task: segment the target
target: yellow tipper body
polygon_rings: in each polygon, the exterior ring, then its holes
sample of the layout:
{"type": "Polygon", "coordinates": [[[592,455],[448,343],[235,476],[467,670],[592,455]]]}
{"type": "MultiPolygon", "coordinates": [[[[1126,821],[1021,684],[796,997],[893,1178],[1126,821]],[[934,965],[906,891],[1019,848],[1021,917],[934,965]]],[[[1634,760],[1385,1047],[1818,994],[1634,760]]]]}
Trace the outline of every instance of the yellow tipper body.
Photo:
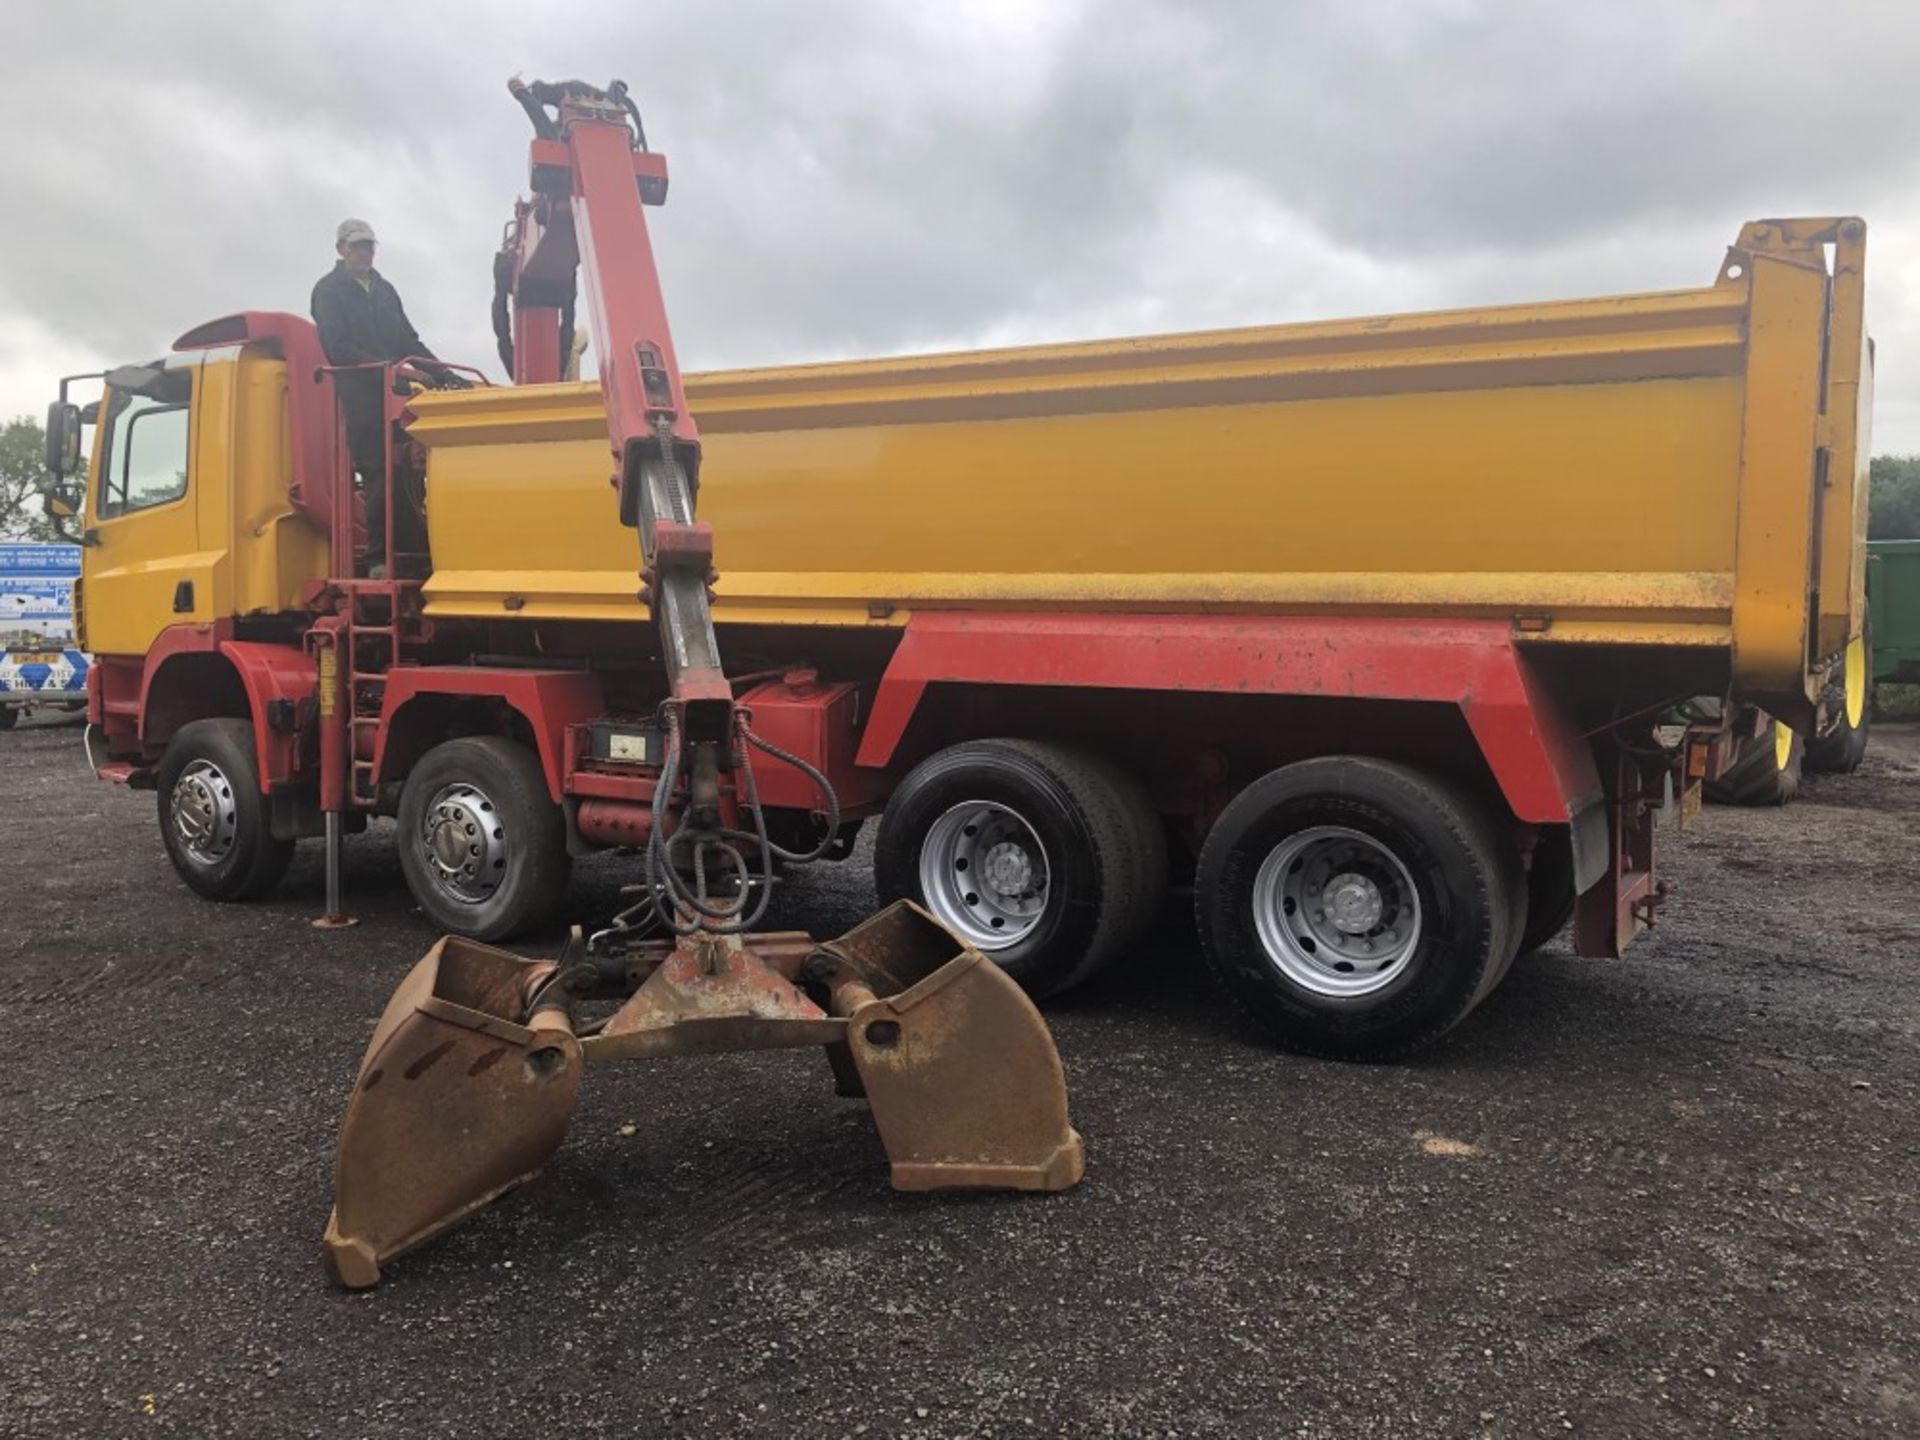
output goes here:
{"type": "MultiPolygon", "coordinates": [[[[1736,686],[1749,697],[1805,695],[1813,662],[1859,633],[1862,605],[1868,367],[1860,299],[1865,228],[1856,221],[1772,221],[1747,226],[1712,286],[1687,291],[1129,340],[700,375],[688,387],[704,440],[700,509],[717,533],[719,619],[896,626],[918,607],[1074,608],[1504,616],[1530,641],[1731,648],[1736,686]]],[[[584,383],[422,396],[412,431],[430,447],[431,613],[447,617],[638,618],[633,535],[610,522],[609,462],[598,389],[584,383]]]]}

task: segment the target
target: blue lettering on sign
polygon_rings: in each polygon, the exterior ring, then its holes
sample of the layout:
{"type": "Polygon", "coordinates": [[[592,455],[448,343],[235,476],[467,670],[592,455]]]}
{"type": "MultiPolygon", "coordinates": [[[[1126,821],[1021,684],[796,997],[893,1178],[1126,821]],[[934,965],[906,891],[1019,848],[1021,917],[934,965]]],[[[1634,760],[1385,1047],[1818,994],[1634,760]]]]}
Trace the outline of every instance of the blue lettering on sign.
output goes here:
{"type": "Polygon", "coordinates": [[[0,545],[0,575],[55,579],[70,579],[81,574],[81,554],[79,546],[56,544],[10,543],[0,545]]]}

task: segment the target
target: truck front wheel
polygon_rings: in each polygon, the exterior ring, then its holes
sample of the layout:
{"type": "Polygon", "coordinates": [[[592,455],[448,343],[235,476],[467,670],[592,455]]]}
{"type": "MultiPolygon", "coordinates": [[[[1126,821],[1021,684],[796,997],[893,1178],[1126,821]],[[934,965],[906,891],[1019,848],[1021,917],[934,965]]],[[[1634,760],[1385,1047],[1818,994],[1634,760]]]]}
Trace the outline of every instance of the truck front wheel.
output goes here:
{"type": "Polygon", "coordinates": [[[1360,757],[1331,757],[1284,766],[1255,782],[1227,805],[1202,848],[1196,880],[1196,910],[1203,950],[1227,993],[1291,1049],[1352,1060],[1393,1058],[1431,1042],[1461,1020],[1498,983],[1519,943],[1525,882],[1516,848],[1504,842],[1486,809],[1453,787],[1398,764],[1360,757]]]}
{"type": "Polygon", "coordinates": [[[1090,976],[1140,938],[1165,899],[1167,862],[1163,824],[1138,781],[1102,759],[1053,744],[1008,739],[967,742],[937,753],[914,769],[888,801],[875,840],[875,876],[883,902],[907,897],[922,905],[950,930],[995,961],[1036,999],[1058,993],[1090,976]]]}
{"type": "Polygon", "coordinates": [[[539,761],[526,747],[501,737],[467,737],[444,742],[424,756],[406,779],[397,816],[402,871],[418,904],[437,924],[449,931],[489,942],[537,927],[550,919],[565,894],[571,870],[562,812],[551,798],[539,761]]]}
{"type": "Polygon", "coordinates": [[[182,727],[171,739],[157,774],[158,815],[164,847],[178,874],[192,890],[206,898],[223,901],[245,900],[265,892],[281,879],[292,860],[294,841],[274,839],[261,786],[252,725],[244,719],[220,718],[196,721],[182,727]]]}

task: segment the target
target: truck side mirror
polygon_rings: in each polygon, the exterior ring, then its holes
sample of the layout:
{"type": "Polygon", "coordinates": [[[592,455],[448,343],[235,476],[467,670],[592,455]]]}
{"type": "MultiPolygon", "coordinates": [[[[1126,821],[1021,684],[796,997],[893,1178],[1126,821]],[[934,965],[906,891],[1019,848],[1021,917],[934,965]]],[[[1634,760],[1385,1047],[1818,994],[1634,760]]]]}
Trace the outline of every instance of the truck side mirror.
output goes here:
{"type": "Polygon", "coordinates": [[[60,539],[68,543],[84,546],[93,546],[100,543],[97,531],[91,528],[76,530],[71,526],[80,516],[81,497],[75,490],[62,488],[58,483],[47,486],[42,497],[43,511],[51,521],[53,530],[60,539]]]}
{"type": "Polygon", "coordinates": [[[56,481],[78,472],[80,465],[82,420],[78,406],[62,401],[55,401],[48,407],[45,434],[45,468],[56,481]]]}
{"type": "Polygon", "coordinates": [[[57,484],[47,486],[42,498],[43,510],[52,523],[53,530],[64,542],[84,546],[97,546],[100,542],[96,529],[75,530],[70,524],[80,517],[81,496],[73,490],[63,488],[57,484]]]}
{"type": "Polygon", "coordinates": [[[41,483],[43,510],[53,523],[55,533],[68,542],[85,545],[98,544],[92,531],[76,532],[68,524],[79,517],[83,490],[79,483],[67,483],[82,472],[81,448],[83,417],[79,406],[63,401],[56,401],[48,407],[45,440],[45,468],[47,472],[41,483]]]}

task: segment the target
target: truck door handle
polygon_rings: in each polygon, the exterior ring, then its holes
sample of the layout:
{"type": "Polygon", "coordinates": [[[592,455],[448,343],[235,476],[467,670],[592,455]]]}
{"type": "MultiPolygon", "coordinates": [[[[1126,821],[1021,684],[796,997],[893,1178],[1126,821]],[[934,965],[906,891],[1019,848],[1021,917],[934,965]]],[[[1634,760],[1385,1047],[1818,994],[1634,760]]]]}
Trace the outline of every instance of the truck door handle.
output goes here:
{"type": "Polygon", "coordinates": [[[194,610],[194,586],[192,580],[183,580],[177,583],[174,593],[172,608],[174,613],[189,614],[194,610]]]}

